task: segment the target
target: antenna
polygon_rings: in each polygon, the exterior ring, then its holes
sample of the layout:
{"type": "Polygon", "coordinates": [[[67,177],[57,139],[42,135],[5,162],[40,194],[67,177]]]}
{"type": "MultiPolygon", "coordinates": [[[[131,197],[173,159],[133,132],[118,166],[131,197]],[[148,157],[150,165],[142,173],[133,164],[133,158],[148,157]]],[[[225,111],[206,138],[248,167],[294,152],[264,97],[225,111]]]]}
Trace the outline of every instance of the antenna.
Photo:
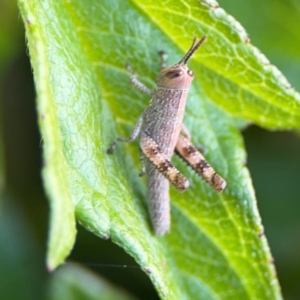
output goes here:
{"type": "Polygon", "coordinates": [[[203,44],[207,37],[205,34],[196,45],[196,43],[197,37],[194,37],[192,44],[190,48],[183,58],[177,63],[177,65],[182,64],[186,65],[191,56],[192,56],[199,47],[203,44]]]}

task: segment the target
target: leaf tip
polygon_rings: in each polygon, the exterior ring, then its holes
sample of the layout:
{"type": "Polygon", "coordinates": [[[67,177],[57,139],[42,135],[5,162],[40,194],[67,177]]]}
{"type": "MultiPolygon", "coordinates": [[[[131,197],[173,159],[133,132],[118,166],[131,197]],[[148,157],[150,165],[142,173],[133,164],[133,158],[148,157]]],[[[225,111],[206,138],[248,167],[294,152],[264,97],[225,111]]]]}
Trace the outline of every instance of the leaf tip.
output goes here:
{"type": "Polygon", "coordinates": [[[59,265],[59,263],[56,263],[50,260],[47,260],[46,264],[46,268],[49,273],[52,273],[59,265]]]}

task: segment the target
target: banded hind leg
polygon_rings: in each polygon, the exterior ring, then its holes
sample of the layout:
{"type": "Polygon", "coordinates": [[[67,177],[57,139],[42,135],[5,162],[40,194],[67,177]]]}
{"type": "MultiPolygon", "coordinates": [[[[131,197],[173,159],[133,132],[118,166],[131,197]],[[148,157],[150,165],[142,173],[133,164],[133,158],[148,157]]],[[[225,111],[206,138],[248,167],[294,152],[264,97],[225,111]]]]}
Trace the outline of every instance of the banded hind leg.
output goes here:
{"type": "Polygon", "coordinates": [[[171,162],[165,153],[161,149],[158,145],[146,132],[142,131],[141,134],[140,146],[144,154],[148,159],[158,170],[160,172],[169,180],[176,189],[180,191],[184,191],[189,185],[187,178],[181,174],[171,162]]]}
{"type": "Polygon", "coordinates": [[[176,145],[175,151],[187,164],[191,166],[194,171],[198,174],[209,184],[218,192],[220,192],[224,190],[226,186],[226,181],[219,175],[215,171],[206,160],[205,158],[191,142],[189,137],[190,135],[186,128],[183,125],[182,133],[180,135],[176,145]]]}

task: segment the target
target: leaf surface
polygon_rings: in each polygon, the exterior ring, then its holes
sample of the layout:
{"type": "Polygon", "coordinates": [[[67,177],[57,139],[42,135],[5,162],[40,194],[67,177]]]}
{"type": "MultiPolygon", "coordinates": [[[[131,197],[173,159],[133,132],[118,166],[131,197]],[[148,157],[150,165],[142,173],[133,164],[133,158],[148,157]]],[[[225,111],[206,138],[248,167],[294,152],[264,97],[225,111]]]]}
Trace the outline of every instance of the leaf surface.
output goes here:
{"type": "Polygon", "coordinates": [[[281,295],[270,252],[263,231],[249,172],[245,166],[246,156],[242,138],[236,125],[236,118],[248,120],[265,127],[283,129],[300,127],[299,96],[275,67],[271,66],[263,55],[249,43],[243,28],[212,1],[101,1],[88,4],[84,1],[42,1],[28,0],[19,2],[26,28],[37,88],[40,125],[45,145],[45,160],[44,179],[51,203],[52,213],[48,265],[52,268],[60,264],[71,248],[75,237],[74,216],[87,229],[104,238],[110,238],[132,255],[151,278],[162,299],[280,299],[281,295]],[[129,85],[129,75],[124,66],[128,61],[146,85],[154,87],[154,80],[159,71],[159,51],[164,50],[169,54],[168,63],[175,64],[189,47],[193,36],[202,36],[208,34],[208,40],[188,65],[195,71],[195,79],[190,90],[185,118],[185,123],[191,132],[194,144],[205,146],[207,159],[228,182],[225,192],[218,195],[176,157],[173,162],[190,179],[191,187],[181,195],[171,188],[172,210],[172,232],[164,237],[153,237],[146,207],[145,180],[139,178],[138,144],[120,145],[112,157],[105,152],[116,136],[128,136],[139,116],[151,100],[129,85]]]}

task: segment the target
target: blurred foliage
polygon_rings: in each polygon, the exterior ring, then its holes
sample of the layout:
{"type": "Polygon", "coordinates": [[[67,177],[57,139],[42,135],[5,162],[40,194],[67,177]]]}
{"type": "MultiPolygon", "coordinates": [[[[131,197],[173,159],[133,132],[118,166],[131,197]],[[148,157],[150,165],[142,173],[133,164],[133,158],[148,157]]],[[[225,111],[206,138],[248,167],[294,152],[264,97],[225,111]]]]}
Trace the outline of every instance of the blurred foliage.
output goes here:
{"type": "MultiPolygon", "coordinates": [[[[0,3],[0,88],[3,88],[3,84],[5,73],[5,69],[9,61],[21,48],[20,37],[23,33],[21,28],[20,23],[16,22],[17,10],[17,6],[11,4],[10,0],[1,0],[0,3]]],[[[4,184],[4,176],[3,172],[4,166],[4,153],[3,136],[1,133],[0,138],[0,188],[2,188],[4,184]]],[[[2,119],[3,117],[1,113],[0,118],[0,132],[2,132],[2,119]]]]}
{"type": "Polygon", "coordinates": [[[11,57],[15,55],[19,52],[22,46],[22,34],[23,36],[22,28],[20,23],[17,19],[18,11],[16,4],[8,0],[1,0],[0,5],[0,59],[1,63],[0,68],[1,74],[4,68],[11,57]]]}
{"type": "Polygon", "coordinates": [[[49,292],[46,298],[48,300],[99,300],[97,299],[106,300],[134,300],[135,298],[129,295],[124,291],[112,286],[103,279],[97,278],[90,272],[79,266],[73,263],[69,263],[63,266],[52,275],[49,282],[48,290],[49,292]]]}
{"type": "MultiPolygon", "coordinates": [[[[79,271],[78,278],[85,277],[85,270],[72,272],[71,276],[65,275],[65,280],[60,279],[61,273],[57,275],[60,286],[51,283],[55,278],[55,272],[49,286],[44,288],[49,279],[44,269],[47,218],[46,201],[42,192],[38,166],[40,162],[40,138],[37,133],[32,80],[29,78],[30,67],[25,56],[24,36],[20,34],[23,28],[14,2],[0,0],[0,81],[1,119],[3,120],[4,146],[1,145],[0,153],[4,158],[6,186],[0,203],[0,294],[6,299],[40,299],[49,292],[48,299],[59,299],[53,296],[62,288],[70,294],[76,286],[71,282],[73,274],[79,271]]],[[[271,133],[252,127],[244,133],[249,159],[248,163],[256,190],[259,208],[274,257],[285,300],[298,299],[300,294],[298,279],[300,275],[300,263],[297,251],[300,245],[298,213],[300,188],[298,182],[300,166],[299,153],[300,144],[298,139],[290,133],[271,133]]],[[[220,5],[239,20],[249,33],[252,43],[260,48],[284,73],[295,87],[300,88],[299,77],[300,63],[299,42],[299,34],[296,26],[300,15],[298,1],[269,0],[262,2],[257,0],[245,1],[221,0],[220,5]]],[[[155,299],[156,295],[147,278],[136,266],[132,259],[114,244],[100,240],[80,229],[72,258],[82,263],[102,264],[94,269],[129,290],[142,299],[155,299]],[[116,266],[128,263],[132,268],[123,269],[116,266]],[[136,279],[127,280],[132,277],[136,279]]],[[[87,299],[93,299],[90,294],[84,292],[87,299]]]]}

